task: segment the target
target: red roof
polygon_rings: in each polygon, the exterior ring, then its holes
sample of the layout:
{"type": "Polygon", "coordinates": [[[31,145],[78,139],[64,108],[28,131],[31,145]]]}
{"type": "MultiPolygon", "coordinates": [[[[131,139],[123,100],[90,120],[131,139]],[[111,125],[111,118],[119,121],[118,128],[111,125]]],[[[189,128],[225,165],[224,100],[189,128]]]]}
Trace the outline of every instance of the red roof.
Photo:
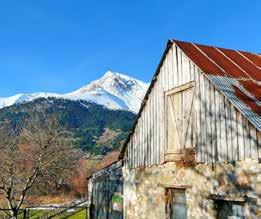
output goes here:
{"type": "Polygon", "coordinates": [[[247,80],[261,81],[261,56],[257,54],[246,52],[234,50],[220,48],[216,47],[190,43],[186,42],[178,41],[173,41],[184,51],[191,60],[201,68],[204,72],[208,74],[219,75],[225,75],[229,77],[234,77],[247,80]]]}
{"type": "Polygon", "coordinates": [[[253,53],[228,49],[185,42],[174,40],[173,41],[206,75],[235,105],[258,129],[261,130],[261,56],[253,53]]]}

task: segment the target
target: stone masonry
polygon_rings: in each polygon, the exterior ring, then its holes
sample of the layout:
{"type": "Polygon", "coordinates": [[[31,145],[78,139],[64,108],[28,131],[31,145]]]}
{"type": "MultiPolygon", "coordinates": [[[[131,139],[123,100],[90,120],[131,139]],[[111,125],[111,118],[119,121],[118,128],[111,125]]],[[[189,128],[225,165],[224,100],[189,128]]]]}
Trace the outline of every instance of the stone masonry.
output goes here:
{"type": "Polygon", "coordinates": [[[261,218],[261,170],[259,161],[248,159],[250,160],[241,161],[233,163],[209,164],[193,164],[177,162],[169,162],[161,165],[130,170],[126,167],[123,168],[124,179],[124,213],[126,219],[165,219],[165,205],[166,201],[165,192],[165,187],[180,188],[186,188],[186,200],[188,208],[188,219],[212,219],[216,218],[216,212],[214,202],[215,197],[221,197],[233,201],[241,200],[245,201],[246,214],[247,218],[261,218]]]}

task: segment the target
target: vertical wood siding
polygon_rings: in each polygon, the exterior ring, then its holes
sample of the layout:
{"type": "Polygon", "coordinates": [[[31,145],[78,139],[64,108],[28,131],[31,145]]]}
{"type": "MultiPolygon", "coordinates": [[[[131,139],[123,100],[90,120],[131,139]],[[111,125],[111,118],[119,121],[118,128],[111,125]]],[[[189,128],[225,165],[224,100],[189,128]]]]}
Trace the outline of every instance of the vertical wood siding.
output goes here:
{"type": "Polygon", "coordinates": [[[209,80],[201,71],[178,47],[173,44],[166,56],[159,73],[156,81],[149,95],[145,106],[137,123],[133,134],[128,143],[125,158],[125,162],[129,168],[135,168],[143,166],[151,166],[164,162],[164,156],[167,146],[167,118],[165,92],[189,82],[195,81],[195,92],[193,108],[192,128],[191,132],[193,137],[191,140],[196,148],[196,158],[197,162],[207,163],[218,162],[228,162],[240,160],[247,158],[260,159],[261,157],[260,134],[256,128],[249,122],[209,80]]]}

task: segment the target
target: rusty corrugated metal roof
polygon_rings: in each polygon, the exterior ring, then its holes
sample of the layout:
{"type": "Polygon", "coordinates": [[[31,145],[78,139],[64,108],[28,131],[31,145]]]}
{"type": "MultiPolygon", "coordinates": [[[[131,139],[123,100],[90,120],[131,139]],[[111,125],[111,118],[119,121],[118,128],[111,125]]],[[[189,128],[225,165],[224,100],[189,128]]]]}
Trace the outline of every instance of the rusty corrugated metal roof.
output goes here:
{"type": "Polygon", "coordinates": [[[202,45],[174,40],[172,41],[198,66],[207,77],[235,106],[258,130],[261,131],[261,56],[257,54],[247,52],[202,45]]]}

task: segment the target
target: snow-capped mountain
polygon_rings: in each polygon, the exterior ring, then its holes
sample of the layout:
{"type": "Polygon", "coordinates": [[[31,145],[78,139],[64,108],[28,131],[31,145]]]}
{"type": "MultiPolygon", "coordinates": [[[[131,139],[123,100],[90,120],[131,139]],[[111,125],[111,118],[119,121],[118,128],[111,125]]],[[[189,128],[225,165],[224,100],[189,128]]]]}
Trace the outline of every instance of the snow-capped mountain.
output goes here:
{"type": "Polygon", "coordinates": [[[98,80],[94,81],[87,85],[75,91],[65,94],[47,93],[39,92],[41,93],[23,94],[18,94],[12,97],[0,98],[0,108],[10,106],[14,104],[32,101],[38,98],[44,98],[53,97],[74,100],[84,100],[96,103],[104,106],[111,109],[117,109],[128,110],[137,113],[139,109],[142,100],[144,96],[149,84],[123,74],[107,71],[103,77],[98,80]]]}

